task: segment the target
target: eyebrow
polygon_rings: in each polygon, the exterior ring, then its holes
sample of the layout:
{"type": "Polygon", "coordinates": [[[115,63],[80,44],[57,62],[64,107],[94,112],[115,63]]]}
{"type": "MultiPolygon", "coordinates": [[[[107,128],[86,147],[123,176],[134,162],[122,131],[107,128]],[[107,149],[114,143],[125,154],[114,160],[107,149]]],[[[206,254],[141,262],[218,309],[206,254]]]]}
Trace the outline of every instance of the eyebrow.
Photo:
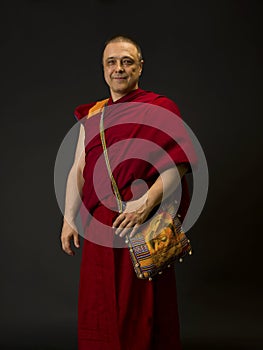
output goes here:
{"type": "Polygon", "coordinates": [[[134,60],[134,58],[130,56],[125,56],[119,57],[115,56],[111,56],[107,58],[106,59],[106,60],[115,59],[120,58],[118,59],[123,59],[128,58],[134,60]]]}

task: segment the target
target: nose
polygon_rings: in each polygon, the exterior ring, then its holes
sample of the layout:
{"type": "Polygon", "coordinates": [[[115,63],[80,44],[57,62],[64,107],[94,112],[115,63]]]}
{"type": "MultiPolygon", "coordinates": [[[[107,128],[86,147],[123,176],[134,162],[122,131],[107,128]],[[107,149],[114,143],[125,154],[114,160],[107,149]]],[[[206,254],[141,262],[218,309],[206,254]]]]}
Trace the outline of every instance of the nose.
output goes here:
{"type": "Polygon", "coordinates": [[[116,67],[115,68],[116,72],[122,72],[123,70],[123,66],[121,60],[117,60],[116,63],[116,67]]]}

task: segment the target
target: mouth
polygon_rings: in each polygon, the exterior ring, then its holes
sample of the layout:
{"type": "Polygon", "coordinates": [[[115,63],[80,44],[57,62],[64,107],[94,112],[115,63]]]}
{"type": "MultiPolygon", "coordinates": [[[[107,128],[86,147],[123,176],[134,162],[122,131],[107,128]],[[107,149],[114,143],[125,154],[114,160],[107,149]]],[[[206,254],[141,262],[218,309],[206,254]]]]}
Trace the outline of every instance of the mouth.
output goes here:
{"type": "Polygon", "coordinates": [[[127,78],[125,77],[113,77],[113,79],[118,80],[125,80],[127,78]]]}

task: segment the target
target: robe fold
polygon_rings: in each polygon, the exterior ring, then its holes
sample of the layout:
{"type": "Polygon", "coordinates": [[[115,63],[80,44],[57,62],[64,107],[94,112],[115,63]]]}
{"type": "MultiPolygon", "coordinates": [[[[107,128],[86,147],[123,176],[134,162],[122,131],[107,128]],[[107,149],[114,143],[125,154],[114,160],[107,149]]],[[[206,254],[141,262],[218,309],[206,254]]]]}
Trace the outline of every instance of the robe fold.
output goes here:
{"type": "MultiPolygon", "coordinates": [[[[112,224],[118,214],[116,202],[103,156],[99,130],[100,112],[87,119],[90,109],[95,106],[96,102],[78,106],[75,110],[75,116],[85,126],[85,165],[83,173],[84,181],[82,198],[84,211],[82,218],[85,229],[85,238],[83,244],[80,277],[78,308],[78,345],[80,350],[180,350],[180,331],[176,292],[175,269],[168,269],[161,275],[156,277],[151,281],[137,279],[133,268],[128,249],[124,247],[123,239],[114,235],[112,224]]],[[[163,123],[167,126],[167,122],[158,116],[163,107],[168,114],[168,119],[176,115],[181,118],[177,105],[169,98],[138,88],[115,102],[109,98],[104,120],[105,134],[111,165],[119,190],[124,201],[139,198],[145,191],[145,184],[149,187],[153,184],[161,172],[175,164],[183,163],[191,165],[195,162],[194,153],[191,149],[191,143],[183,127],[179,125],[176,135],[177,143],[169,134],[169,125],[166,133],[163,123]],[[136,181],[142,178],[145,182],[136,181]]],[[[184,177],[180,194],[176,192],[173,196],[180,195],[181,199],[178,211],[183,219],[189,205],[189,195],[184,177]]]]}

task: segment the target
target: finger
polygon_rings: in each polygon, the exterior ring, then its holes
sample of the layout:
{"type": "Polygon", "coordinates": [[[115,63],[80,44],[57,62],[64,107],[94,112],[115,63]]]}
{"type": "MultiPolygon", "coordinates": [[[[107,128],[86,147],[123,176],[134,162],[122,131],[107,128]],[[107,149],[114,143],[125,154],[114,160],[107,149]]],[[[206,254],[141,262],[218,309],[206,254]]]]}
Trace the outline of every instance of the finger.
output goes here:
{"type": "Polygon", "coordinates": [[[129,235],[132,229],[133,228],[124,227],[126,228],[123,228],[119,235],[122,239],[124,237],[128,235],[129,235]]]}
{"type": "Polygon", "coordinates": [[[138,229],[140,225],[141,224],[136,224],[133,228],[130,234],[130,238],[134,237],[138,231],[138,229]]]}
{"type": "Polygon", "coordinates": [[[74,252],[71,248],[70,244],[70,240],[68,239],[63,239],[62,244],[62,248],[65,253],[71,256],[75,255],[74,254],[74,252]]]}
{"type": "Polygon", "coordinates": [[[118,228],[116,229],[115,234],[117,235],[119,234],[124,230],[122,229],[129,228],[133,227],[133,225],[129,218],[126,217],[120,224],[118,228]]]}
{"type": "Polygon", "coordinates": [[[74,235],[74,239],[73,237],[75,247],[78,248],[80,247],[79,234],[77,233],[75,234],[74,235]]]}
{"type": "Polygon", "coordinates": [[[129,234],[133,228],[134,227],[127,227],[123,228],[119,235],[121,238],[122,238],[129,234]]]}
{"type": "Polygon", "coordinates": [[[122,228],[123,227],[118,228],[119,231],[120,229],[120,234],[119,234],[122,238],[127,235],[131,233],[135,226],[136,225],[137,225],[135,221],[133,220],[127,220],[127,224],[126,226],[122,228]]]}
{"type": "Polygon", "coordinates": [[[124,213],[123,213],[119,215],[115,220],[112,225],[113,228],[115,228],[119,226],[125,218],[125,217],[124,213]]]}

